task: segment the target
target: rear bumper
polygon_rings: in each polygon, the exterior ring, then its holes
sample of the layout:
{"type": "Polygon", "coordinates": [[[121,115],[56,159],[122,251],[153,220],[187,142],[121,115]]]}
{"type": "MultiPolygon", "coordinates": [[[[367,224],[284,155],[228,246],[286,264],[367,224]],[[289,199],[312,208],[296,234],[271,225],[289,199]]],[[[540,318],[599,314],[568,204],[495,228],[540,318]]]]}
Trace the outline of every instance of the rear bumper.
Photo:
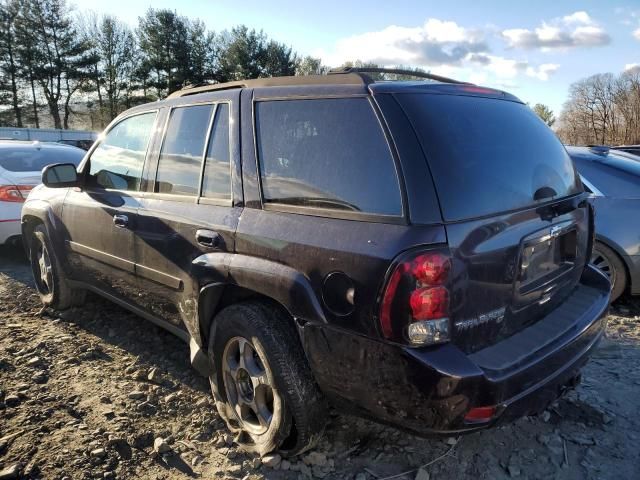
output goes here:
{"type": "MultiPolygon", "coordinates": [[[[571,323],[543,346],[526,352],[514,336],[492,347],[490,352],[482,351],[467,355],[452,344],[422,349],[412,349],[388,344],[325,327],[313,325],[304,328],[305,348],[313,371],[322,390],[339,407],[420,434],[449,434],[469,432],[540,411],[560,395],[565,388],[574,384],[580,371],[601,338],[605,329],[609,298],[609,284],[605,277],[591,267],[587,267],[575,292],[580,301],[568,304],[566,311],[571,313],[571,323]],[[465,422],[464,416],[472,407],[496,406],[496,414],[491,420],[480,423],[465,422]]],[[[558,322],[553,313],[532,327],[545,322],[558,322]]],[[[537,332],[520,332],[530,336],[541,334],[539,327],[537,332]]]]}
{"type": "Polygon", "coordinates": [[[0,245],[5,244],[8,239],[21,235],[21,213],[22,203],[0,201],[0,245]]]}
{"type": "Polygon", "coordinates": [[[0,245],[5,244],[8,240],[21,234],[21,223],[19,219],[0,219],[0,245]]]}

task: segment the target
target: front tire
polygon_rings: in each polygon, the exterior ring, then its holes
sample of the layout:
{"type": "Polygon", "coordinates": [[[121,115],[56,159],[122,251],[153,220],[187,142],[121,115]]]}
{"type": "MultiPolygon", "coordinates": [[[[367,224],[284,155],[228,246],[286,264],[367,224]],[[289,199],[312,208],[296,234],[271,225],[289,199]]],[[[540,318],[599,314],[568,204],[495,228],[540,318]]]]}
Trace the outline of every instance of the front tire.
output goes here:
{"type": "Polygon", "coordinates": [[[611,298],[611,303],[616,300],[625,292],[627,285],[627,276],[625,267],[621,259],[612,249],[600,242],[595,242],[593,249],[591,263],[602,271],[609,279],[612,285],[611,298]]]}
{"type": "Polygon", "coordinates": [[[313,446],[321,436],[326,420],[326,405],[309,369],[296,331],[289,319],[280,309],[258,302],[246,302],[228,307],[218,314],[212,326],[208,351],[216,372],[209,378],[219,412],[234,435],[236,441],[244,450],[264,455],[277,449],[285,456],[297,454],[313,446]]]}
{"type": "Polygon", "coordinates": [[[40,224],[33,229],[30,240],[30,264],[37,290],[44,306],[59,310],[64,310],[80,304],[84,301],[85,290],[74,289],[70,287],[49,240],[44,225],[40,224]]]}

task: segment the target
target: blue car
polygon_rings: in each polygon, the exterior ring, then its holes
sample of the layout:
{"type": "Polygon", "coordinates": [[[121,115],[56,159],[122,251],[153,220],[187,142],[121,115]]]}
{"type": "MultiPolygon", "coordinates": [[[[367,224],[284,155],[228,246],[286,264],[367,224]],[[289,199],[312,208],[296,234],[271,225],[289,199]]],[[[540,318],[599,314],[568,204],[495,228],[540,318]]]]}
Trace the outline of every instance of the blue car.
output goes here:
{"type": "Polygon", "coordinates": [[[568,146],[567,150],[577,166],[585,188],[593,195],[596,214],[596,239],[591,262],[598,267],[609,277],[612,284],[612,302],[626,292],[635,295],[640,295],[640,226],[637,220],[640,216],[640,157],[626,152],[605,147],[574,147],[568,146]]]}

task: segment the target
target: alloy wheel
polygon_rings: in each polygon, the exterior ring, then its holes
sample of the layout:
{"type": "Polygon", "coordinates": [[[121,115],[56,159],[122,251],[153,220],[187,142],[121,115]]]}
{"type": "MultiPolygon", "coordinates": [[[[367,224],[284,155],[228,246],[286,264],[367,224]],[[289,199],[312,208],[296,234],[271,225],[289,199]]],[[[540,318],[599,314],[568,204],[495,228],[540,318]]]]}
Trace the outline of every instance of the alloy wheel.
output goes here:
{"type": "Polygon", "coordinates": [[[53,285],[52,264],[46,247],[43,242],[39,241],[36,254],[37,262],[37,271],[34,276],[42,293],[47,294],[53,292],[53,285]]]}
{"type": "Polygon", "coordinates": [[[591,260],[591,263],[605,274],[609,279],[612,285],[615,285],[616,274],[615,270],[608,259],[601,253],[594,249],[591,260]]]}
{"type": "Polygon", "coordinates": [[[239,422],[246,431],[258,435],[262,434],[268,430],[275,413],[275,409],[280,407],[281,403],[270,378],[269,369],[266,359],[262,358],[251,341],[243,337],[233,337],[226,344],[222,358],[222,365],[224,384],[227,400],[239,422]]]}

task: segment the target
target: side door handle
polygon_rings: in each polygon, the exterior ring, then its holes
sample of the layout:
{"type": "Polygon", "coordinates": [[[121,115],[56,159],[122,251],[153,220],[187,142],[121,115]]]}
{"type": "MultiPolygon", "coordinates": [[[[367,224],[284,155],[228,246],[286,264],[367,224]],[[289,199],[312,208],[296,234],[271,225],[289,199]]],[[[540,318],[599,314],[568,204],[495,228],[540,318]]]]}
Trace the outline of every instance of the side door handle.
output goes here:
{"type": "Polygon", "coordinates": [[[200,229],[197,230],[195,235],[197,243],[205,247],[209,248],[224,249],[224,241],[222,237],[219,233],[213,231],[200,229]]]}
{"type": "Polygon", "coordinates": [[[115,214],[113,217],[113,224],[117,227],[121,228],[125,228],[127,227],[129,223],[129,219],[127,215],[119,214],[115,214]]]}

